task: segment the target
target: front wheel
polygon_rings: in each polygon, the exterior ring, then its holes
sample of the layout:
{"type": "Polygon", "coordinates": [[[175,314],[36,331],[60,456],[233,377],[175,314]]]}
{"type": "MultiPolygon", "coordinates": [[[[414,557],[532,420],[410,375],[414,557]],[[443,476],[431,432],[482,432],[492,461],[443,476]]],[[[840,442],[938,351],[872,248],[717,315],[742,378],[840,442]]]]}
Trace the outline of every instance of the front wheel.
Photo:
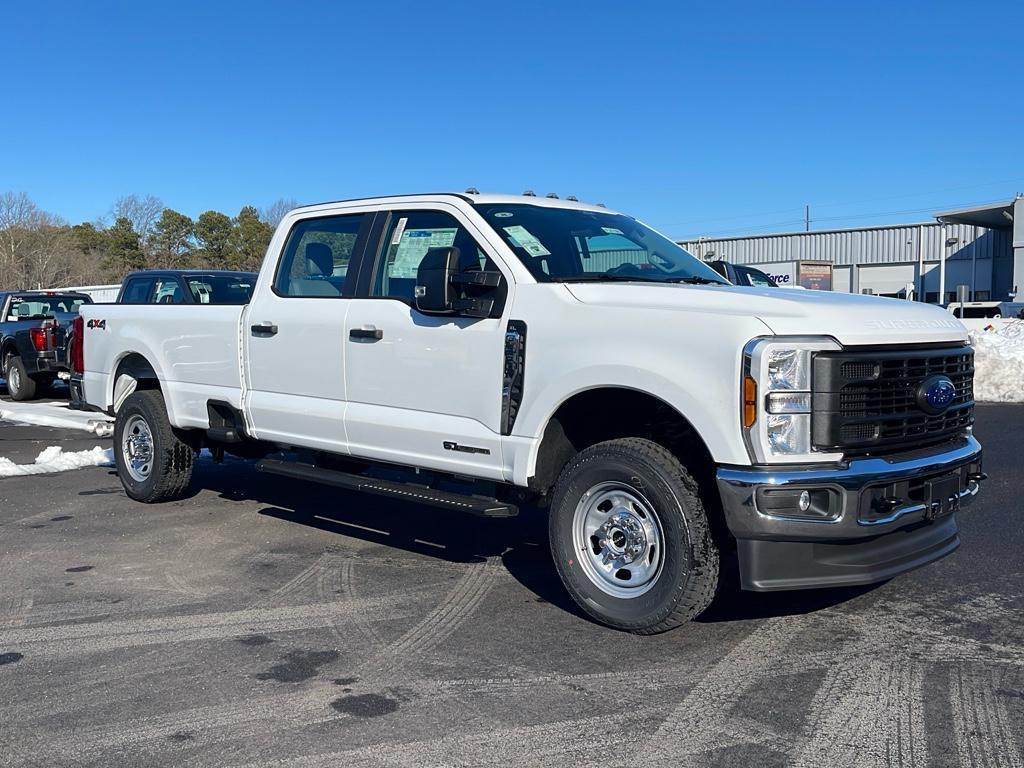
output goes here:
{"type": "Polygon", "coordinates": [[[163,397],[158,390],[136,391],[128,397],[117,413],[114,432],[114,449],[117,472],[128,496],[139,501],[151,503],[181,498],[190,484],[195,455],[193,449],[178,436],[169,421],[163,397]]]}
{"type": "Polygon", "coordinates": [[[719,554],[695,480],[671,452],[654,442],[636,437],[602,442],[577,454],[562,471],[554,489],[549,521],[550,544],[557,569],[570,595],[589,616],[611,627],[641,634],[652,634],[669,630],[698,616],[712,601],[719,578],[719,554]]]}

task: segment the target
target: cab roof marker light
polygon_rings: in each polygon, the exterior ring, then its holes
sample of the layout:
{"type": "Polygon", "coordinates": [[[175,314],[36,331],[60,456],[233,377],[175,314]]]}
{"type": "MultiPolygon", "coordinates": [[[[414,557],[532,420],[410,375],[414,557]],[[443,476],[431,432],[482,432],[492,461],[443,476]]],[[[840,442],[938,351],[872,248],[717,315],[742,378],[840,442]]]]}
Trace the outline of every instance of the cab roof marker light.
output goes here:
{"type": "Polygon", "coordinates": [[[578,198],[576,196],[572,195],[568,195],[565,199],[568,201],[578,202],[578,198]]]}
{"type": "Polygon", "coordinates": [[[523,196],[533,197],[537,196],[535,192],[532,190],[527,190],[523,192],[523,196]]]}
{"type": "Polygon", "coordinates": [[[468,187],[465,191],[465,194],[475,195],[479,195],[480,194],[478,189],[474,187],[470,186],[472,187],[468,187]]]}
{"type": "Polygon", "coordinates": [[[559,199],[559,197],[556,193],[552,192],[551,192],[546,195],[546,198],[551,199],[559,199]]]}

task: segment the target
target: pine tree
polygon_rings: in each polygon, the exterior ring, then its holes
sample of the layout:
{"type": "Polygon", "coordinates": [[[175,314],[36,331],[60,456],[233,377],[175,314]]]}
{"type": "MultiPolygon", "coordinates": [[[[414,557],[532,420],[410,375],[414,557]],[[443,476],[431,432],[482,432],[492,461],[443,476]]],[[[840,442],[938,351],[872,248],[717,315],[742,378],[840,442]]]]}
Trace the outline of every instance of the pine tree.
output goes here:
{"type": "Polygon", "coordinates": [[[123,216],[118,218],[112,226],[106,230],[106,237],[105,252],[100,266],[110,279],[121,280],[128,272],[146,268],[146,258],[141,247],[139,235],[134,229],[129,219],[123,216]]]}

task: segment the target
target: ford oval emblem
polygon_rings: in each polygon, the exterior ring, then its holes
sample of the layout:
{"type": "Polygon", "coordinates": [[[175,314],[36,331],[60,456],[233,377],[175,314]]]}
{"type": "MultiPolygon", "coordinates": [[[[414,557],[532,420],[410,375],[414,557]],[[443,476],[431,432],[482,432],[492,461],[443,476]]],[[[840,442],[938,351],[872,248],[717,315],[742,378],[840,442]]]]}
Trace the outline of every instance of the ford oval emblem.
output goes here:
{"type": "Polygon", "coordinates": [[[935,415],[943,412],[951,405],[956,396],[956,388],[953,382],[945,375],[937,375],[928,378],[921,382],[917,389],[916,397],[919,407],[927,413],[935,415]]]}

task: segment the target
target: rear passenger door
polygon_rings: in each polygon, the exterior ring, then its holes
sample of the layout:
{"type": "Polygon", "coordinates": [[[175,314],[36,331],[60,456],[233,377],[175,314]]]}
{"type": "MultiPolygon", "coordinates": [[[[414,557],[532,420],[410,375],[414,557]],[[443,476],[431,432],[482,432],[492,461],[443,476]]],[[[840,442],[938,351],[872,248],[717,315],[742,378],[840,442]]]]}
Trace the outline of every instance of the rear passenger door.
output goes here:
{"type": "Polygon", "coordinates": [[[356,210],[302,219],[293,224],[280,254],[272,285],[260,284],[247,313],[243,332],[247,347],[248,374],[247,411],[255,438],[343,453],[349,450],[344,428],[346,350],[345,320],[354,290],[355,276],[349,265],[355,265],[369,235],[374,217],[373,210],[356,210]]]}
{"type": "Polygon", "coordinates": [[[416,310],[414,294],[419,263],[429,248],[459,247],[462,270],[500,270],[483,238],[469,219],[454,207],[435,204],[380,213],[382,236],[376,253],[366,253],[357,297],[352,300],[346,324],[346,430],[353,455],[503,480],[500,421],[505,321],[502,315],[509,283],[507,271],[495,311],[489,319],[427,315],[416,310]]]}

